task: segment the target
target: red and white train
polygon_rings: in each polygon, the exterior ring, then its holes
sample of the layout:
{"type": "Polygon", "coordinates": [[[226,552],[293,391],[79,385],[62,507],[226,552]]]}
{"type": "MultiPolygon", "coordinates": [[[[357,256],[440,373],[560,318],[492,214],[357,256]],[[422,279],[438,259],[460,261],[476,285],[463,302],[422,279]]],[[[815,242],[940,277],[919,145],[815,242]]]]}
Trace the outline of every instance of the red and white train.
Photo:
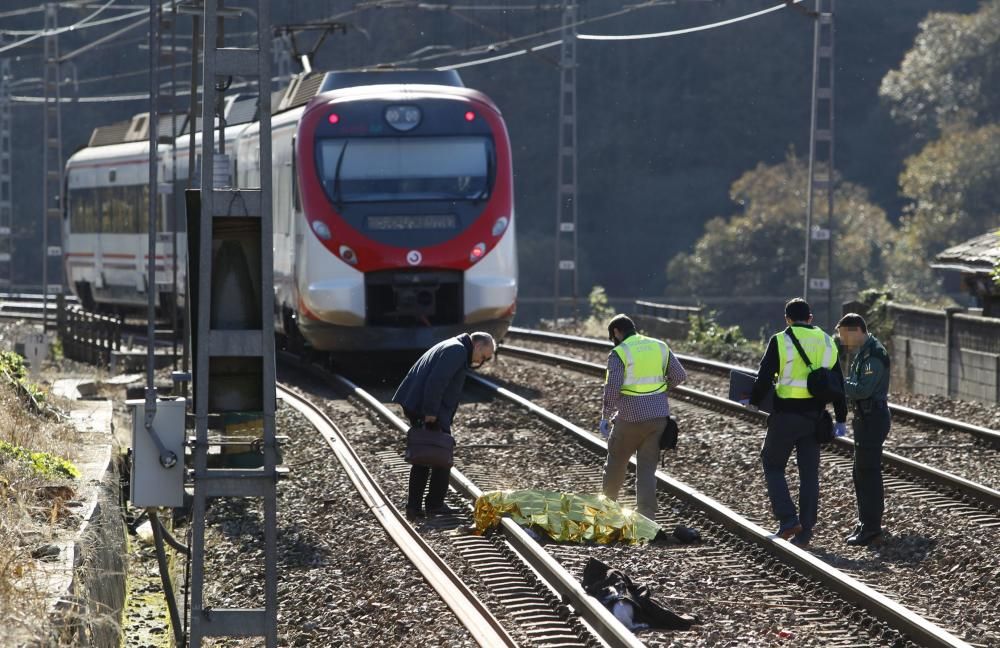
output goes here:
{"type": "MultiPolygon", "coordinates": [[[[272,161],[276,327],[288,337],[324,351],[420,349],[464,330],[486,330],[502,338],[513,318],[518,287],[510,142],[499,110],[486,95],[463,87],[456,72],[318,72],[296,78],[275,105],[272,121],[272,161]]],[[[64,246],[68,284],[84,303],[97,307],[145,305],[148,286],[143,188],[148,176],[145,142],[122,142],[81,149],[67,163],[67,211],[64,246]]],[[[234,186],[254,189],[260,184],[259,123],[233,117],[225,131],[234,186]]],[[[172,299],[172,224],[185,221],[171,216],[183,183],[165,186],[157,258],[157,292],[164,299],[172,299]]],[[[161,147],[161,178],[173,178],[171,164],[179,167],[178,177],[187,177],[187,135],[176,139],[177,157],[161,147]]],[[[183,277],[185,240],[181,234],[177,264],[183,277]]],[[[229,106],[234,115],[245,111],[246,101],[237,98],[229,106]]]]}

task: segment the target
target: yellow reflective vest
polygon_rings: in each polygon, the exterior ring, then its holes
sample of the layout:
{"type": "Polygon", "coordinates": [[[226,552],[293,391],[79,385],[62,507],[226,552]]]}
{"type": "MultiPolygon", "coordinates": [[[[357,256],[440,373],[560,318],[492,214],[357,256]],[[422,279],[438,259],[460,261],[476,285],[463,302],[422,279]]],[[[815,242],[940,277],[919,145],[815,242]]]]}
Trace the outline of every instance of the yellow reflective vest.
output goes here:
{"type": "Polygon", "coordinates": [[[633,334],[615,347],[614,351],[622,361],[625,369],[625,375],[621,393],[632,396],[661,393],[667,391],[666,375],[670,356],[670,349],[665,342],[637,334],[633,334]]]}
{"type": "MultiPolygon", "coordinates": [[[[779,370],[776,376],[775,394],[779,399],[805,399],[814,397],[808,392],[807,381],[810,370],[799,354],[790,336],[784,331],[775,335],[779,358],[779,370]]],[[[838,353],[834,340],[817,327],[809,328],[799,326],[794,328],[794,334],[811,362],[812,369],[825,368],[833,368],[838,360],[838,353]]]]}

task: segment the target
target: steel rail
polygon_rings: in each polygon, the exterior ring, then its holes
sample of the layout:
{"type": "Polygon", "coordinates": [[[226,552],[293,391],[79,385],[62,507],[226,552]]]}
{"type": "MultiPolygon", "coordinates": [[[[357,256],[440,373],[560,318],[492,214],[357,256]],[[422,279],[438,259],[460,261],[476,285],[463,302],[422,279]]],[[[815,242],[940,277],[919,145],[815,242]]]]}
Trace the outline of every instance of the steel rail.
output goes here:
{"type": "MultiPolygon", "coordinates": [[[[500,527],[510,545],[540,576],[547,585],[562,596],[565,603],[571,605],[577,614],[590,625],[594,632],[612,648],[638,648],[644,645],[601,604],[585,592],[579,582],[518,525],[509,518],[503,517],[500,527]]],[[[333,374],[332,379],[339,383],[342,388],[361,400],[372,410],[402,432],[408,431],[409,425],[397,416],[376,399],[343,376],[333,374]]],[[[458,470],[454,468],[450,471],[450,484],[468,498],[477,499],[483,492],[458,470]]]]}
{"type": "MultiPolygon", "coordinates": [[[[779,540],[773,533],[751,522],[729,508],[691,487],[658,470],[655,474],[660,487],[675,497],[693,506],[738,537],[759,547],[782,562],[791,566],[809,578],[813,578],[851,603],[863,609],[923,646],[972,648],[969,644],[896,602],[784,540],[779,540]]],[[[571,434],[579,443],[600,454],[608,452],[606,443],[579,427],[479,375],[470,374],[471,379],[498,395],[519,405],[551,424],[571,434]]],[[[635,457],[630,462],[635,465],[635,457]]]]}
{"type": "Polygon", "coordinates": [[[365,467],[335,423],[312,402],[279,385],[278,396],[301,414],[310,422],[329,445],[365,503],[394,542],[458,618],[481,647],[517,647],[516,643],[499,621],[461,579],[404,519],[365,467]]]}
{"type": "MultiPolygon", "coordinates": [[[[1000,448],[1000,431],[956,420],[900,405],[888,403],[891,413],[913,420],[973,435],[1000,448]]],[[[507,333],[512,337],[556,344],[568,344],[596,350],[610,350],[612,346],[610,342],[596,339],[521,328],[511,327],[507,333]]],[[[732,371],[737,371],[754,376],[758,373],[755,369],[678,353],[676,357],[685,365],[707,371],[727,374],[732,371]]]]}
{"type": "MultiPolygon", "coordinates": [[[[883,451],[883,460],[886,465],[918,478],[944,487],[982,503],[995,515],[1000,511],[1000,492],[988,487],[887,451],[883,451]]],[[[586,361],[508,345],[504,345],[499,350],[500,354],[562,366],[591,375],[604,375],[606,367],[586,361]]],[[[671,393],[681,396],[690,401],[704,403],[761,421],[766,420],[767,414],[758,410],[751,410],[727,399],[690,388],[679,386],[670,389],[671,393]]],[[[835,437],[832,443],[839,449],[853,454],[854,441],[845,437],[835,437]]]]}

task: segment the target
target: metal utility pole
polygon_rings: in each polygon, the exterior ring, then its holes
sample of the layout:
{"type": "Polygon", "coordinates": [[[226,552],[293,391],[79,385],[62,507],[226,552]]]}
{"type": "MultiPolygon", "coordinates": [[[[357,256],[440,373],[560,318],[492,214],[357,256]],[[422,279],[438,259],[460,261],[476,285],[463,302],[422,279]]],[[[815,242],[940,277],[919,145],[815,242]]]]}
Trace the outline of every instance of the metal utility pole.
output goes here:
{"type": "Polygon", "coordinates": [[[61,88],[58,32],[58,3],[46,3],[44,14],[44,28],[47,33],[43,38],[43,158],[42,191],[42,239],[43,332],[48,329],[48,294],[62,292],[61,212],[64,204],[63,195],[64,185],[63,181],[61,115],[61,88]]]}
{"type": "Polygon", "coordinates": [[[177,93],[177,47],[176,43],[178,14],[176,4],[171,6],[167,21],[170,32],[170,48],[169,52],[170,66],[170,108],[169,112],[170,118],[170,188],[169,211],[172,216],[170,229],[171,243],[171,266],[172,302],[169,309],[171,322],[173,366],[175,371],[179,369],[178,348],[178,339],[182,337],[186,338],[186,330],[182,330],[180,309],[179,258],[178,238],[180,230],[183,204],[181,200],[183,193],[177,190],[177,149],[179,133],[178,124],[182,121],[178,110],[177,93]]]}
{"type": "Polygon", "coordinates": [[[564,0],[563,6],[560,72],[560,104],[557,163],[557,193],[553,314],[554,320],[558,320],[560,311],[561,295],[566,293],[570,295],[573,313],[577,312],[578,284],[577,170],[577,112],[576,89],[577,74],[576,53],[577,42],[576,33],[577,7],[574,0],[564,0]]]}
{"type": "Polygon", "coordinates": [[[11,151],[12,126],[11,111],[11,78],[10,59],[0,59],[0,285],[9,291],[13,284],[12,241],[12,174],[11,151]]]}
{"type": "Polygon", "coordinates": [[[196,432],[193,459],[194,494],[191,544],[192,566],[191,648],[200,648],[205,637],[263,637],[268,648],[277,646],[277,478],[284,470],[278,466],[275,432],[275,357],[273,322],[273,265],[271,197],[271,65],[270,0],[257,0],[257,48],[233,48],[217,42],[223,16],[220,0],[204,0],[204,41],[202,96],[202,130],[199,202],[201,211],[189,214],[188,240],[192,314],[195,365],[194,402],[196,432]],[[263,542],[264,607],[249,609],[222,609],[205,600],[205,532],[207,500],[220,497],[259,498],[264,508],[263,542]],[[258,79],[259,149],[259,189],[233,188],[228,180],[228,169],[216,169],[216,139],[223,136],[214,126],[218,99],[233,77],[258,79]],[[257,427],[261,435],[253,441],[263,450],[261,468],[208,468],[208,456],[211,444],[208,434],[209,412],[240,422],[243,427],[257,427]]]}
{"type": "Polygon", "coordinates": [[[273,42],[276,79],[272,89],[277,90],[286,87],[291,81],[293,75],[292,68],[291,37],[288,33],[275,36],[273,42]]]}
{"type": "MultiPolygon", "coordinates": [[[[826,325],[832,327],[836,319],[833,303],[834,250],[833,245],[834,219],[833,205],[835,184],[834,143],[834,0],[816,0],[816,9],[812,16],[814,20],[814,44],[809,163],[808,162],[809,185],[807,200],[804,276],[804,296],[811,304],[810,293],[826,296],[826,325]],[[826,227],[814,225],[814,213],[817,204],[826,199],[826,227]],[[817,255],[811,248],[814,241],[820,244],[817,255]]],[[[820,323],[825,319],[815,317],[820,323]]]]}

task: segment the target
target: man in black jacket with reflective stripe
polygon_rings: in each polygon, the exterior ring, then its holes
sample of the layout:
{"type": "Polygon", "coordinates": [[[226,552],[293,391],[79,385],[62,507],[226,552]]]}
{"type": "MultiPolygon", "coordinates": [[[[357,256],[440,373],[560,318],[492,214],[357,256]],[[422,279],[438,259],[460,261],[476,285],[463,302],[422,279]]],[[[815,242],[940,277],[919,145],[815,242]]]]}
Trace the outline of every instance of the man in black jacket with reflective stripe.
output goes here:
{"type": "MultiPolygon", "coordinates": [[[[477,368],[493,357],[497,346],[490,333],[476,332],[471,334],[463,334],[445,340],[432,347],[417,360],[397,389],[391,401],[401,405],[411,425],[438,429],[447,434],[451,434],[451,425],[459,403],[468,368],[477,368]]],[[[433,468],[421,465],[411,465],[406,513],[410,520],[425,514],[421,504],[426,489],[426,513],[431,516],[450,512],[444,501],[447,492],[450,468],[433,468]],[[431,485],[427,489],[428,477],[431,485]]]]}
{"type": "MultiPolygon", "coordinates": [[[[815,431],[819,416],[825,407],[824,401],[816,398],[781,398],[776,393],[765,440],[760,453],[764,475],[773,512],[779,523],[776,535],[802,548],[809,545],[818,515],[820,446],[815,437],[815,431]],[[791,498],[784,472],[793,449],[796,453],[799,476],[799,502],[798,511],[791,498]]],[[[784,339],[788,331],[813,329],[811,308],[805,300],[796,297],[785,304],[785,318],[788,328],[772,337],[760,362],[756,379],[750,398],[742,404],[758,406],[772,389],[785,368],[780,363],[779,339],[784,339]]],[[[841,397],[833,402],[838,434],[843,434],[846,429],[847,408],[845,399],[841,397]]],[[[834,374],[843,375],[838,362],[831,367],[834,374]]],[[[794,349],[787,357],[797,361],[794,349]]]]}

